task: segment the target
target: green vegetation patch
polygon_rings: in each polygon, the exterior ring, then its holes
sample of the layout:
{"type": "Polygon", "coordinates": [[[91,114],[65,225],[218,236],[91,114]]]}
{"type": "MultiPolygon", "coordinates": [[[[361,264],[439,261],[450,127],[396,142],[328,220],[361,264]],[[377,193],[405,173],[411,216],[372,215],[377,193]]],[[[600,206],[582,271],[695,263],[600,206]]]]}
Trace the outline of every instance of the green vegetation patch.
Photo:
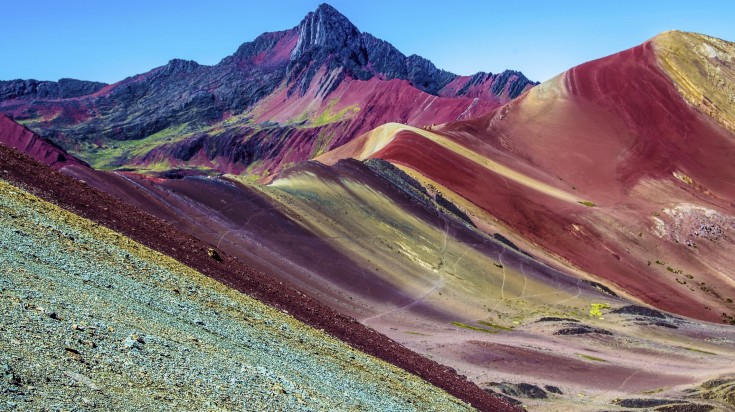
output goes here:
{"type": "Polygon", "coordinates": [[[645,394],[654,394],[663,392],[671,388],[669,387],[663,387],[659,388],[643,391],[640,393],[645,394]]]}
{"type": "Polygon", "coordinates": [[[431,335],[418,332],[410,331],[404,331],[404,333],[413,335],[424,336],[431,336],[431,335]]]}
{"type": "Polygon", "coordinates": [[[346,118],[350,117],[360,111],[359,105],[355,104],[349,106],[337,112],[333,112],[334,108],[338,102],[337,98],[331,100],[326,109],[317,117],[310,122],[310,126],[321,126],[343,120],[346,118]]]}
{"type": "Polygon", "coordinates": [[[611,307],[609,304],[605,303],[593,303],[589,312],[589,315],[593,317],[598,317],[598,318],[603,316],[602,311],[602,309],[610,309],[611,307]]]}
{"type": "Polygon", "coordinates": [[[487,333],[494,334],[498,333],[497,331],[484,328],[466,324],[459,322],[452,322],[452,325],[463,328],[487,333]]]}
{"type": "Polygon", "coordinates": [[[191,134],[188,123],[170,127],[142,139],[118,141],[108,141],[104,146],[100,147],[92,143],[88,143],[79,150],[72,153],[87,161],[96,169],[106,170],[118,168],[125,165],[132,159],[144,156],[152,150],[161,145],[176,142],[182,140],[191,134]]]}
{"type": "Polygon", "coordinates": [[[606,360],[601,358],[589,355],[576,353],[578,354],[576,355],[578,356],[588,360],[599,362],[607,362],[606,360]]]}
{"type": "Polygon", "coordinates": [[[487,326],[488,326],[495,329],[509,331],[513,331],[513,327],[508,327],[495,324],[485,321],[478,321],[477,323],[487,326]]]}
{"type": "Polygon", "coordinates": [[[679,348],[681,348],[690,351],[705,354],[710,355],[717,356],[717,354],[712,352],[707,351],[694,348],[690,347],[683,347],[683,346],[679,348]]]}

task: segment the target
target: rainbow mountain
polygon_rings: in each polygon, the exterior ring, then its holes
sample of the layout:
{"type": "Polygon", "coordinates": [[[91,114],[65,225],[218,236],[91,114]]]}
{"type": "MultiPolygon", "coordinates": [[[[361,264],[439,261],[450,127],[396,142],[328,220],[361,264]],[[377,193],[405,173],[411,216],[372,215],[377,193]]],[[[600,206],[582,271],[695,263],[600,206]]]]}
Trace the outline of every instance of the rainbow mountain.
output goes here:
{"type": "MultiPolygon", "coordinates": [[[[466,376],[468,387],[443,384],[424,369],[410,371],[481,409],[512,408],[506,401],[533,410],[709,410],[732,408],[735,389],[734,321],[735,177],[733,43],[699,34],[669,31],[628,50],[575,67],[540,85],[528,83],[517,73],[467,78],[446,73],[402,55],[356,28],[329,6],[323,5],[290,31],[265,34],[213,68],[178,61],[174,76],[162,68],[111,86],[82,83],[44,87],[46,97],[18,96],[2,101],[0,110],[13,117],[1,120],[16,148],[37,147],[28,153],[117,201],[201,242],[197,260],[208,250],[210,263],[232,258],[288,290],[295,290],[346,318],[348,322],[380,333],[354,342],[329,327],[327,331],[369,353],[394,344],[451,368],[448,376],[466,376]],[[199,119],[134,134],[147,116],[107,129],[114,110],[76,121],[63,107],[73,101],[88,114],[93,101],[112,102],[107,94],[128,84],[151,83],[157,92],[143,94],[136,102],[167,98],[172,75],[182,81],[219,70],[225,81],[225,64],[260,71],[271,65],[285,70],[280,84],[240,113],[212,114],[211,124],[199,119]],[[45,158],[39,143],[70,152],[45,158]],[[369,49],[362,61],[347,51],[369,49]]],[[[247,283],[203,271],[228,285],[271,301],[247,283]]],[[[160,250],[190,265],[178,246],[163,243],[160,250]]],[[[161,99],[157,111],[172,114],[182,106],[161,99]]],[[[125,225],[97,217],[100,222],[132,235],[125,225]]],[[[210,112],[206,97],[188,113],[210,112]]],[[[10,181],[27,186],[42,178],[17,177],[10,181]]],[[[67,196],[67,208],[80,208],[67,196]]]]}

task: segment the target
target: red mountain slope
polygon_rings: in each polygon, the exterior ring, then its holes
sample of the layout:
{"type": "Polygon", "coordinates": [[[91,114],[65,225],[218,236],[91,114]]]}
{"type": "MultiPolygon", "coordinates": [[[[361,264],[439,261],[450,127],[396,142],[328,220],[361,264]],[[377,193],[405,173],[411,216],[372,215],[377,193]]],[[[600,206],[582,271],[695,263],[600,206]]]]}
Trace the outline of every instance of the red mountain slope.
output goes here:
{"type": "Polygon", "coordinates": [[[87,165],[72,156],[52,142],[39,136],[27,128],[17,123],[7,116],[0,114],[0,143],[7,145],[27,154],[37,160],[56,169],[72,164],[79,165],[87,165]]]}
{"type": "Polygon", "coordinates": [[[691,59],[705,67],[720,67],[720,81],[732,85],[728,62],[708,50],[731,51],[733,45],[701,35],[669,32],[626,51],[579,66],[533,89],[512,102],[481,117],[436,128],[433,132],[397,127],[382,128],[320,159],[329,163],[343,157],[378,157],[403,167],[452,192],[461,201],[478,209],[477,219],[498,220],[551,253],[553,260],[581,270],[640,300],[670,311],[701,319],[729,322],[735,311],[735,256],[735,142],[735,136],[727,129],[729,108],[707,111],[688,102],[698,92],[703,102],[719,100],[715,79],[684,83],[670,67],[679,67],[682,59],[691,59]],[[681,50],[704,50],[693,58],[681,50]]]}

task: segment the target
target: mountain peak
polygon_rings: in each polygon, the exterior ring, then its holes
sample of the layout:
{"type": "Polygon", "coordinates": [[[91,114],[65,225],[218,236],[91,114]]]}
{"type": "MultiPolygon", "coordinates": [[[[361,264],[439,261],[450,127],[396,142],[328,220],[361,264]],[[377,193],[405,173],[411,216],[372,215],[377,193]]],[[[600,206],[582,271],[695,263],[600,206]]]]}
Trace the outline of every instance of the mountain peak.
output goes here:
{"type": "Polygon", "coordinates": [[[343,15],[336,9],[332,6],[326,3],[321,3],[314,12],[315,13],[320,14],[330,15],[339,17],[343,18],[347,18],[343,15]]]}
{"type": "Polygon", "coordinates": [[[168,62],[168,64],[164,67],[164,71],[168,74],[175,74],[190,73],[200,67],[200,66],[197,62],[192,60],[177,59],[173,59],[168,62]]]}
{"type": "MultiPolygon", "coordinates": [[[[349,19],[332,6],[326,3],[321,3],[314,12],[308,13],[318,17],[322,21],[329,22],[338,26],[354,26],[349,20],[349,19]]],[[[304,19],[308,18],[308,16],[304,19]]]]}
{"type": "Polygon", "coordinates": [[[319,6],[315,11],[308,13],[298,26],[299,36],[298,42],[291,56],[297,58],[313,47],[320,47],[330,51],[345,47],[349,43],[359,37],[360,33],[356,26],[351,23],[349,19],[328,4],[324,3],[319,6]]]}

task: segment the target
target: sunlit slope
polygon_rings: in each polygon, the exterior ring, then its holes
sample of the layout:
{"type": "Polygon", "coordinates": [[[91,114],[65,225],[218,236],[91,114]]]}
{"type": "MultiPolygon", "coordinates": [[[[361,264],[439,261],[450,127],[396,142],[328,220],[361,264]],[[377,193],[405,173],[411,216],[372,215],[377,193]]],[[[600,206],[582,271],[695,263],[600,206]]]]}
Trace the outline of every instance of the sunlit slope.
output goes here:
{"type": "MultiPolygon", "coordinates": [[[[427,151],[434,150],[431,155],[439,166],[443,163],[442,157],[451,155],[461,163],[467,163],[466,168],[477,168],[483,173],[491,173],[527,187],[540,193],[561,200],[572,202],[581,201],[571,193],[559,189],[532,176],[526,175],[478,153],[467,147],[457,143],[451,139],[437,133],[397,123],[388,123],[368,133],[361,139],[317,158],[316,160],[329,164],[345,156],[361,160],[372,157],[385,158],[390,156],[386,152],[395,146],[405,142],[409,149],[415,144],[416,151],[428,155],[427,151]]],[[[417,153],[417,160],[426,160],[417,153]]]]}
{"type": "Polygon", "coordinates": [[[3,404],[39,408],[77,408],[80,402],[100,408],[180,409],[311,410],[471,410],[468,406],[410,374],[361,353],[332,338],[125,237],[43,201],[0,180],[0,300],[3,326],[0,330],[0,358],[5,372],[3,404]]]}
{"type": "MultiPolygon", "coordinates": [[[[382,159],[346,160],[327,166],[312,162],[293,166],[267,187],[243,180],[245,187],[223,178],[145,179],[119,174],[104,177],[108,185],[131,185],[122,197],[158,199],[141,207],[187,230],[195,231],[225,253],[253,254],[261,260],[280,264],[272,276],[303,288],[304,294],[312,295],[421,354],[455,369],[485,389],[492,382],[509,381],[559,385],[564,395],[525,403],[532,410],[607,410],[615,398],[638,397],[642,391],[656,391],[656,396],[674,400],[686,396],[681,391],[689,386],[733,372],[732,333],[730,326],[688,321],[642,307],[629,307],[632,302],[603,293],[605,288],[564,274],[538,261],[553,263],[553,257],[462,197],[402,165],[416,180],[382,159]]],[[[83,180],[93,182],[103,176],[86,173],[83,180]]],[[[597,209],[573,203],[571,207],[587,210],[597,209]]],[[[486,194],[504,194],[496,186],[486,194]]],[[[530,203],[520,197],[519,204],[530,203]]]]}
{"type": "Polygon", "coordinates": [[[670,31],[657,36],[653,41],[660,66],[675,83],[680,93],[691,105],[717,121],[730,131],[735,133],[735,60],[735,44],[719,39],[701,34],[670,31]]]}
{"type": "Polygon", "coordinates": [[[630,50],[580,65],[534,88],[512,102],[484,116],[423,130],[395,124],[385,125],[336,150],[317,159],[330,165],[342,158],[381,158],[401,167],[429,185],[446,188],[446,195],[473,212],[476,225],[499,223],[533,244],[539,244],[558,264],[608,283],[612,287],[662,309],[701,319],[729,322],[735,314],[735,276],[730,268],[735,267],[735,207],[735,136],[727,129],[733,108],[730,65],[732,44],[694,34],[668,32],[630,50]]]}
{"type": "Polygon", "coordinates": [[[443,199],[441,193],[418,192],[419,184],[395,169],[389,169],[386,173],[399,173],[406,179],[397,184],[405,190],[420,194],[427,203],[422,204],[374,176],[371,169],[355,161],[344,161],[330,167],[311,162],[289,169],[285,174],[260,190],[287,209],[292,217],[311,231],[328,240],[359,266],[368,268],[374,272],[374,278],[360,279],[365,289],[370,290],[381,280],[415,298],[403,307],[393,307],[362,320],[366,322],[388,315],[402,316],[401,310],[408,311],[419,304],[426,305],[445,313],[447,321],[481,320],[508,327],[538,315],[580,314],[587,311],[591,303],[606,301],[609,297],[597,292],[591,285],[549,268],[527,255],[476,229],[461,211],[457,212],[465,221],[448,211],[458,211],[447,200],[438,200],[449,209],[431,203],[436,199],[443,199]]]}
{"type": "MultiPolygon", "coordinates": [[[[268,186],[251,186],[283,208],[285,215],[332,245],[340,256],[348,256],[355,266],[367,268],[373,275],[356,277],[348,268],[331,276],[351,279],[355,305],[366,304],[373,312],[357,320],[376,328],[408,346],[456,369],[481,385],[500,380],[562,385],[565,395],[535,402],[523,402],[531,410],[587,410],[608,407],[615,399],[652,391],[672,400],[683,396],[680,389],[733,371],[733,358],[726,341],[732,334],[727,327],[688,321],[638,306],[621,297],[610,296],[604,287],[568,275],[545,264],[552,256],[526,242],[515,246],[506,237],[487,235],[498,230],[508,235],[507,228],[480,208],[408,167],[397,168],[382,160],[370,159],[360,162],[348,158],[328,166],[311,162],[289,168],[268,186]],[[396,290],[412,298],[398,305],[374,299],[380,287],[386,298],[396,290]]],[[[382,145],[376,139],[370,143],[374,154],[393,144],[382,145]]],[[[596,209],[573,202],[571,206],[587,210],[596,209]]],[[[315,259],[330,259],[315,250],[315,259]]]]}

